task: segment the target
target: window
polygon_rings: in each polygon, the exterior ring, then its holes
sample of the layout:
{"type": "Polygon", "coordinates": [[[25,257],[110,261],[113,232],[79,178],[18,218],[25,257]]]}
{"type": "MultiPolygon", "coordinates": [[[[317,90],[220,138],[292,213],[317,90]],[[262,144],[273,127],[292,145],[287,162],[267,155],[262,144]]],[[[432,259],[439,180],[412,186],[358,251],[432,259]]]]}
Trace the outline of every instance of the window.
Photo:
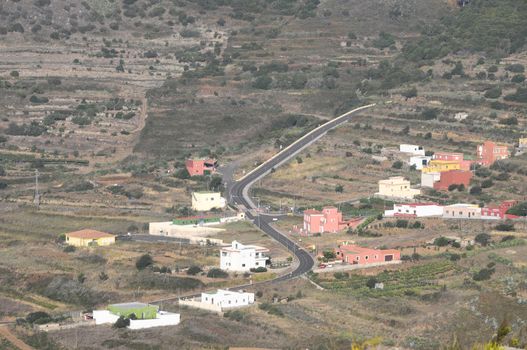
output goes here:
{"type": "Polygon", "coordinates": [[[245,267],[246,265],[247,264],[242,264],[242,267],[245,267]]]}
{"type": "Polygon", "coordinates": [[[259,262],[256,262],[255,265],[258,266],[259,264],[259,262]]]}
{"type": "Polygon", "coordinates": [[[359,255],[358,257],[357,255],[356,260],[359,261],[360,259],[359,255]]]}
{"type": "Polygon", "coordinates": [[[368,260],[369,257],[367,256],[365,256],[365,260],[368,260]]]}

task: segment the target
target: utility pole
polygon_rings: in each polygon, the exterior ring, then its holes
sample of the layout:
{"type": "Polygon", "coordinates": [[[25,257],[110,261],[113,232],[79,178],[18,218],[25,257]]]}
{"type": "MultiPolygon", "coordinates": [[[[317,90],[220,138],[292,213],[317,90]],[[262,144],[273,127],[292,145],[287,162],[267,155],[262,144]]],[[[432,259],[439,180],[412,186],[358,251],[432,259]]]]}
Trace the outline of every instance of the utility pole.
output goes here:
{"type": "Polygon", "coordinates": [[[37,168],[35,171],[35,190],[34,199],[34,203],[38,209],[40,204],[40,200],[39,185],[38,180],[39,176],[39,172],[37,168]]]}

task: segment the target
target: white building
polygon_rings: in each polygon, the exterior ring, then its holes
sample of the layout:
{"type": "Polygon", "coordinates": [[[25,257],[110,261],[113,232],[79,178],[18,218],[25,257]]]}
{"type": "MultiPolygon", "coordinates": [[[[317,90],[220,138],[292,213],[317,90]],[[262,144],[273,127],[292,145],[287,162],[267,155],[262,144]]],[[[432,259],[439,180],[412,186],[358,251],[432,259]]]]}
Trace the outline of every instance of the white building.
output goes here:
{"type": "Polygon", "coordinates": [[[385,217],[441,217],[443,214],[443,206],[439,205],[436,203],[411,203],[409,204],[395,204],[393,210],[386,210],[384,214],[385,217]]]}
{"type": "Polygon", "coordinates": [[[395,177],[391,177],[388,179],[379,181],[379,192],[375,193],[376,197],[384,198],[397,199],[407,199],[409,200],[420,194],[420,189],[415,189],[411,188],[410,181],[401,176],[397,176],[395,177]]]}
{"type": "Polygon", "coordinates": [[[481,209],[478,205],[470,204],[459,203],[451,205],[444,207],[443,218],[452,219],[481,219],[481,209]]]}
{"type": "Polygon", "coordinates": [[[399,151],[403,153],[407,153],[412,155],[421,156],[425,156],[425,151],[423,147],[418,145],[405,144],[401,144],[399,147],[399,151]]]}
{"type": "Polygon", "coordinates": [[[454,117],[455,120],[460,121],[466,120],[468,117],[468,113],[464,112],[459,112],[455,114],[454,117]]]}
{"type": "Polygon", "coordinates": [[[243,272],[248,271],[253,268],[265,267],[268,257],[264,254],[270,251],[263,247],[252,245],[244,245],[236,241],[233,241],[230,246],[221,248],[220,253],[220,268],[229,271],[239,271],[243,272]]]}
{"type": "Polygon", "coordinates": [[[421,175],[421,187],[423,188],[425,187],[432,188],[434,187],[434,183],[440,180],[441,174],[442,173],[436,172],[432,172],[428,173],[422,172],[421,175]]]}
{"type": "Polygon", "coordinates": [[[208,191],[204,192],[192,192],[192,209],[198,211],[209,211],[214,208],[221,209],[226,206],[226,202],[219,192],[213,192],[208,191]]]}
{"type": "Polygon", "coordinates": [[[211,311],[216,312],[222,312],[229,309],[238,308],[248,306],[254,303],[255,299],[254,293],[248,293],[242,291],[238,292],[219,289],[214,293],[202,293],[200,298],[182,299],[179,300],[179,304],[211,311]]]}
{"type": "Polygon", "coordinates": [[[411,166],[415,166],[416,170],[421,170],[424,168],[423,167],[427,166],[430,161],[433,158],[429,156],[412,156],[409,161],[409,165],[411,166]]]}

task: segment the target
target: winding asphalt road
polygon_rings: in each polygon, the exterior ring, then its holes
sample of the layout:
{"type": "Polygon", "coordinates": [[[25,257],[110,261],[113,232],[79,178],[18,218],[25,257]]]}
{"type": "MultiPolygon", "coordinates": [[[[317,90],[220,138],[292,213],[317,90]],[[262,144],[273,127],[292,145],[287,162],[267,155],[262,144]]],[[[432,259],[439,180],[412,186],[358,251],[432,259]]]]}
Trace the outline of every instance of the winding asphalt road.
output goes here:
{"type": "Polygon", "coordinates": [[[228,182],[228,199],[231,205],[236,206],[241,210],[245,211],[247,217],[253,221],[263,231],[281,244],[294,254],[298,261],[298,265],[294,271],[278,278],[272,281],[278,281],[285,280],[299,276],[311,270],[314,264],[314,259],[309,253],[286,236],[281,233],[270,225],[273,221],[273,216],[259,215],[257,208],[250,197],[249,192],[250,187],[257,181],[265,176],[281,165],[288,161],[316,141],[325,135],[328,131],[341,125],[352,119],[353,115],[363,110],[376,106],[372,104],[355,109],[327,122],[308,133],[247,174],[239,180],[234,182],[228,182]]]}

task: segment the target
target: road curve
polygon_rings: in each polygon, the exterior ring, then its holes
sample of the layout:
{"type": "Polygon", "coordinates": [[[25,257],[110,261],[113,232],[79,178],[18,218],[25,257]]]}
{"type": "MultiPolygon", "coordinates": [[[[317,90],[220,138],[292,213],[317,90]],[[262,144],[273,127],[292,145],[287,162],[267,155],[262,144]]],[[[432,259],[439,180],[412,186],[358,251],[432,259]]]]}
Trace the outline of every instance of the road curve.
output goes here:
{"type": "Polygon", "coordinates": [[[249,190],[253,183],[262,178],[275,169],[295,156],[323,136],[330,130],[339,126],[351,120],[352,116],[357,113],[368,108],[375,106],[375,104],[370,104],[365,106],[359,107],[344,114],[323,124],[305,135],[247,174],[239,180],[232,183],[228,189],[228,199],[231,205],[237,206],[246,212],[246,216],[250,219],[263,231],[281,244],[294,254],[298,261],[298,265],[296,269],[289,274],[279,277],[273,281],[285,280],[299,276],[311,270],[314,264],[314,260],[312,256],[288,237],[282,234],[271,226],[273,217],[255,214],[253,209],[257,209],[249,195],[249,190]]]}

